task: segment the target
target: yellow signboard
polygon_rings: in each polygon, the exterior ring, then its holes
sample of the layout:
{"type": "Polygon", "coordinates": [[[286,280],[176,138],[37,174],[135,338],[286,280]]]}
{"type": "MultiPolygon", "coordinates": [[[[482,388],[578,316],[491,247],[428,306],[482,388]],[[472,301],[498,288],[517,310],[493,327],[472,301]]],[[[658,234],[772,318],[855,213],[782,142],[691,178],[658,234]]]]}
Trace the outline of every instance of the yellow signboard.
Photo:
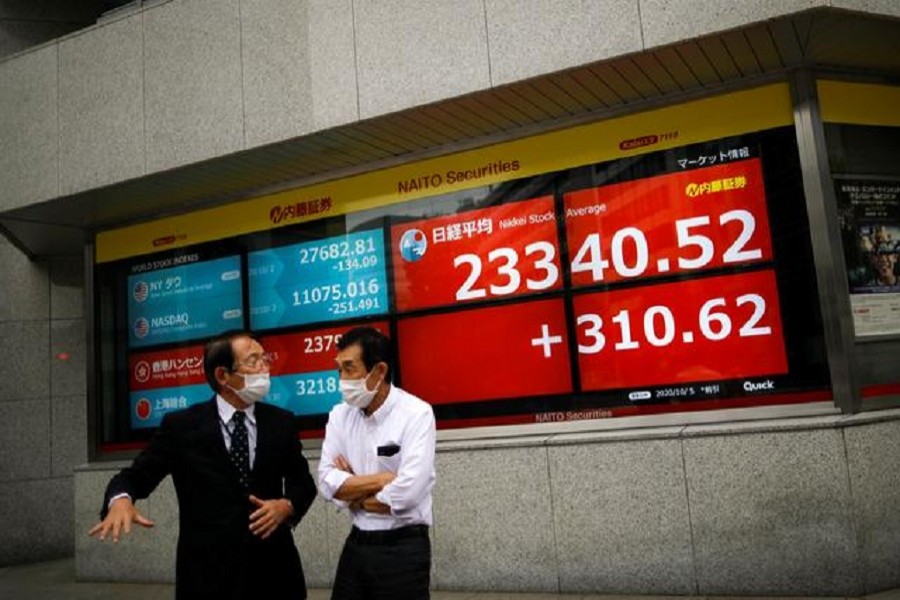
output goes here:
{"type": "Polygon", "coordinates": [[[900,87],[826,80],[819,80],[817,85],[822,121],[834,123],[885,126],[900,126],[900,87]]]}
{"type": "Polygon", "coordinates": [[[720,138],[792,124],[792,108],[788,84],[780,83],[557,131],[300,188],[114,230],[98,233],[96,241],[96,261],[106,262],[299,223],[501,182],[720,138]]]}

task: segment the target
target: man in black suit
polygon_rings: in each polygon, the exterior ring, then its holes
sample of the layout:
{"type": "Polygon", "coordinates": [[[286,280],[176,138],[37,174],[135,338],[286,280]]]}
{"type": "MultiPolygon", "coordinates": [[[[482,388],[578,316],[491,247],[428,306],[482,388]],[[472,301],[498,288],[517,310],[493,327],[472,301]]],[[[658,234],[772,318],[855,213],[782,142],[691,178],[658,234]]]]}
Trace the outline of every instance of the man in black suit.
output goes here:
{"type": "Polygon", "coordinates": [[[129,467],[114,476],[107,487],[99,522],[88,533],[103,540],[110,535],[115,543],[121,534],[129,534],[133,523],[150,528],[154,524],[138,512],[132,500],[146,498],[166,475],[171,473],[179,504],[179,534],[176,564],[176,597],[180,600],[203,598],[219,600],[257,598],[306,599],[305,579],[291,530],[309,509],[317,490],[303,455],[292,413],[259,401],[269,392],[269,357],[256,337],[249,332],[229,332],[210,341],[205,347],[204,366],[207,381],[217,394],[211,400],[165,416],[154,438],[129,467]]]}

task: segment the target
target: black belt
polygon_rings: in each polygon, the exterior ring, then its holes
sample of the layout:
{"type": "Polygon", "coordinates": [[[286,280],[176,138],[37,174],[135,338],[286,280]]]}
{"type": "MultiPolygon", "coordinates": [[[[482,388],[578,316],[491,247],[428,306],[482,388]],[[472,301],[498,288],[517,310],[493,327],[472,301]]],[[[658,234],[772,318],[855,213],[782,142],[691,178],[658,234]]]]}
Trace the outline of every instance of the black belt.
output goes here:
{"type": "Polygon", "coordinates": [[[429,529],[428,525],[411,525],[395,529],[367,531],[353,526],[349,535],[348,539],[361,544],[391,544],[404,539],[415,538],[427,538],[429,529]]]}

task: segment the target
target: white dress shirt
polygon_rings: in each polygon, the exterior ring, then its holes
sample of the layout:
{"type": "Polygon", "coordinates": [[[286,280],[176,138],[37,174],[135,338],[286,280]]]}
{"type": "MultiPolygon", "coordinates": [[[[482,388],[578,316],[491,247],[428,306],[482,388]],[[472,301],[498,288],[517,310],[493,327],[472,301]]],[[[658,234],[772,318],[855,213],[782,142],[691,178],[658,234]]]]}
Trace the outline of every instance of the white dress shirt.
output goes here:
{"type": "MultiPolygon", "coordinates": [[[[217,394],[216,400],[219,418],[219,423],[225,443],[227,449],[230,453],[231,447],[231,437],[236,424],[231,420],[237,409],[217,394]]],[[[247,408],[242,410],[246,416],[245,423],[247,427],[248,435],[249,455],[250,467],[252,471],[255,459],[257,435],[257,428],[254,411],[255,405],[251,404],[247,408]]]]}
{"type": "Polygon", "coordinates": [[[342,402],[330,411],[318,470],[320,493],[328,500],[345,509],[348,505],[334,496],[351,474],[341,470],[333,463],[338,455],[345,457],[356,475],[368,475],[388,471],[396,474],[396,478],[376,495],[377,500],[390,507],[390,514],[379,514],[361,510],[353,511],[353,523],[361,530],[387,530],[415,524],[432,525],[432,492],[435,481],[434,459],[436,432],[434,413],[429,404],[393,385],[384,403],[368,418],[363,411],[342,402]],[[398,445],[400,450],[392,456],[378,456],[377,448],[398,445]]]}

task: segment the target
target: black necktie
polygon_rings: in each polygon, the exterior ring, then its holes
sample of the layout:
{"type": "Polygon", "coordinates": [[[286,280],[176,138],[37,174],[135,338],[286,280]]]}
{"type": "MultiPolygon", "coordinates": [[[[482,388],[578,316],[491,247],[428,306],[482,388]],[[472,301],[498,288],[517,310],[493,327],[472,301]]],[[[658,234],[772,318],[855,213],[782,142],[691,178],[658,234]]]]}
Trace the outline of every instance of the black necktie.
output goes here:
{"type": "Polygon", "coordinates": [[[240,482],[244,488],[249,488],[250,470],[249,450],[248,433],[245,421],[246,416],[244,412],[236,411],[232,417],[233,427],[231,435],[231,442],[230,457],[238,473],[240,482]]]}

